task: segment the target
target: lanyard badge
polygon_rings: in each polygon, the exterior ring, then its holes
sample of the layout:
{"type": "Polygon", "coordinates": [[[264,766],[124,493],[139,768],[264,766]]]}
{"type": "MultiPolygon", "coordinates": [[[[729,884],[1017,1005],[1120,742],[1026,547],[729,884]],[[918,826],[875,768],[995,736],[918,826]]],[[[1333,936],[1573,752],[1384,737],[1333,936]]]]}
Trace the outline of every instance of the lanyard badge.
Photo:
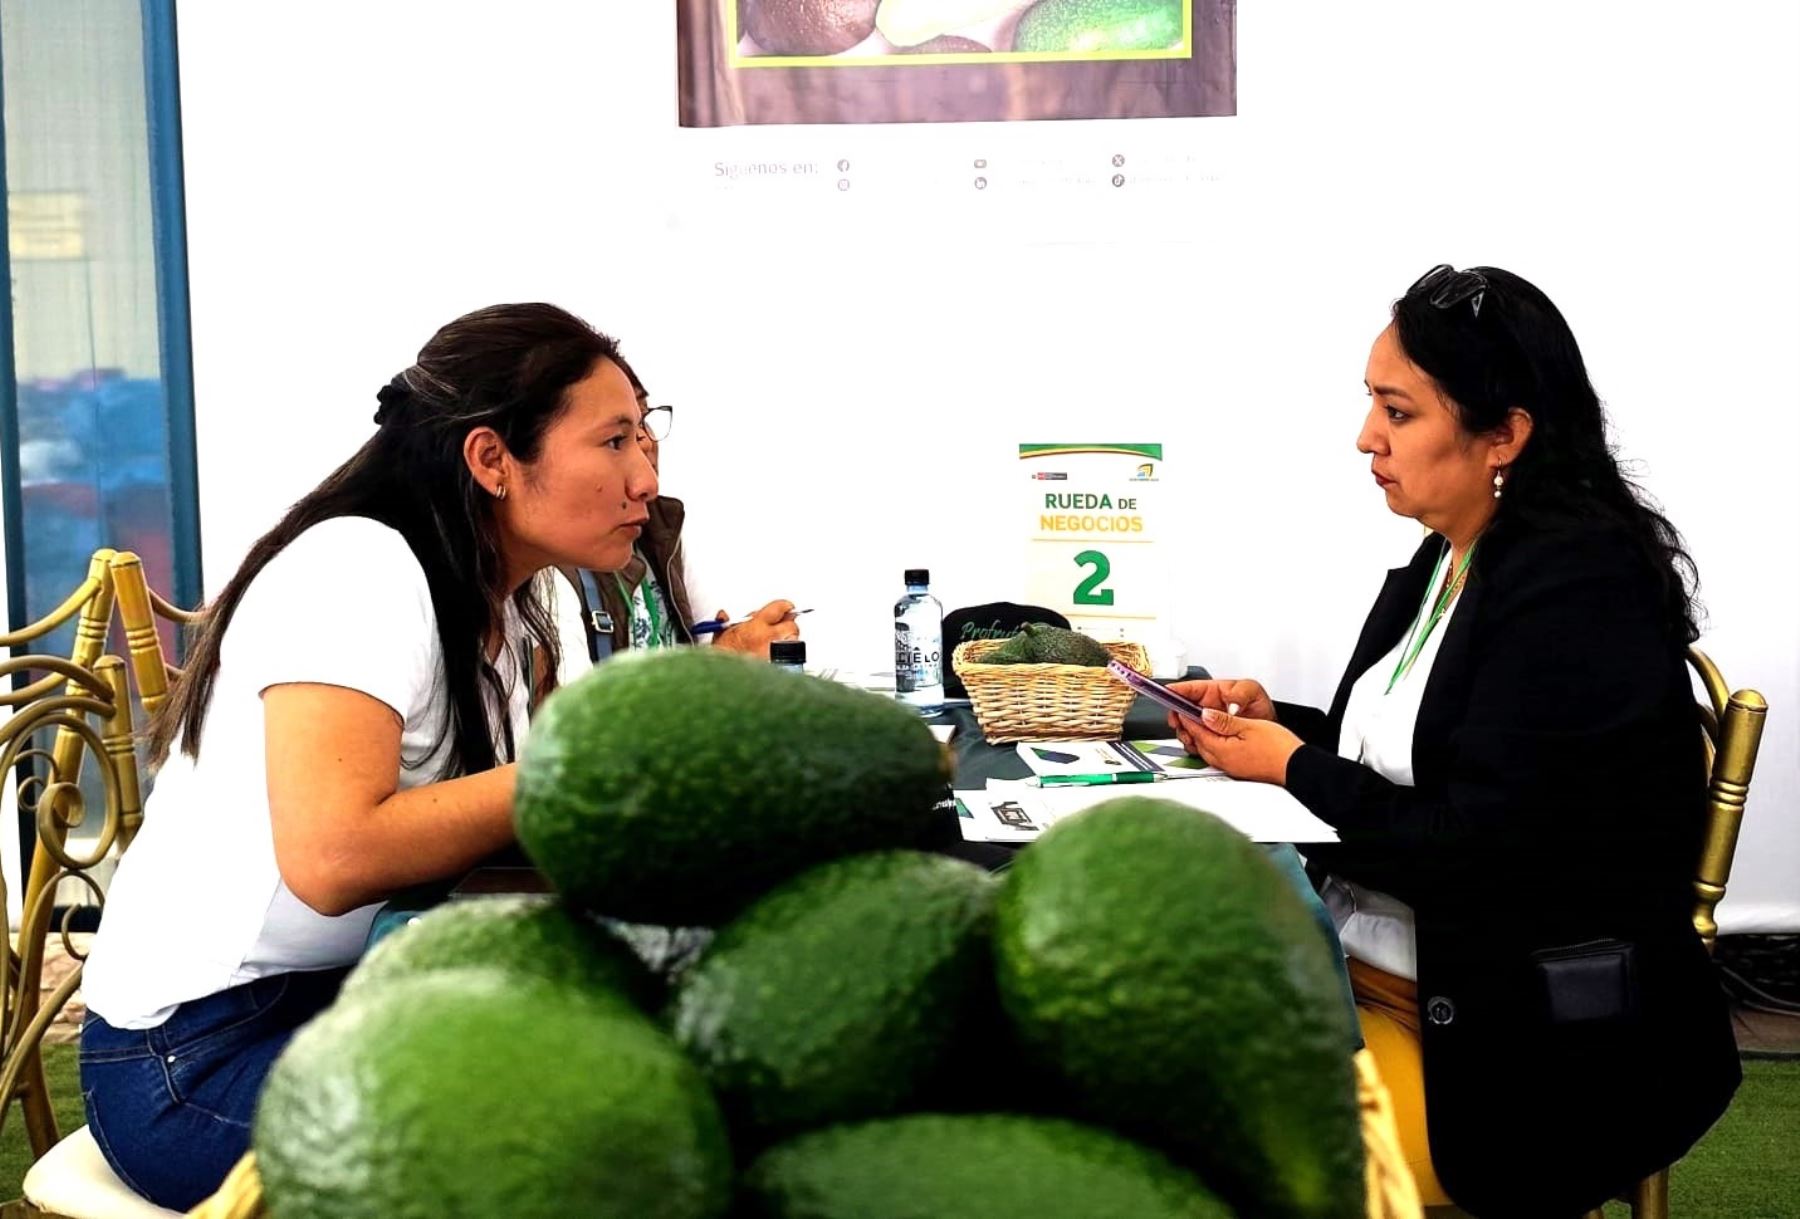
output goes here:
{"type": "Polygon", "coordinates": [[[1477,547],[1472,544],[1456,568],[1452,578],[1438,593],[1433,602],[1433,594],[1450,552],[1447,540],[1427,586],[1425,595],[1394,670],[1383,693],[1390,693],[1403,676],[1409,672],[1430,636],[1463,583],[1477,547]]]}

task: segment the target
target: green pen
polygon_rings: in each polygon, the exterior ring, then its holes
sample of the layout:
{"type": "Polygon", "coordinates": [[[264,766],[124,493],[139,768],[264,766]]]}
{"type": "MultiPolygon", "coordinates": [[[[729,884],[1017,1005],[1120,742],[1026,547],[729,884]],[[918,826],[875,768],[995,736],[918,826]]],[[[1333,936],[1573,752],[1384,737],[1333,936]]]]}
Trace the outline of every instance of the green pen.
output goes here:
{"type": "Polygon", "coordinates": [[[1120,784],[1154,782],[1164,777],[1153,772],[1136,770],[1099,774],[1056,774],[1040,776],[1040,786],[1120,784]]]}

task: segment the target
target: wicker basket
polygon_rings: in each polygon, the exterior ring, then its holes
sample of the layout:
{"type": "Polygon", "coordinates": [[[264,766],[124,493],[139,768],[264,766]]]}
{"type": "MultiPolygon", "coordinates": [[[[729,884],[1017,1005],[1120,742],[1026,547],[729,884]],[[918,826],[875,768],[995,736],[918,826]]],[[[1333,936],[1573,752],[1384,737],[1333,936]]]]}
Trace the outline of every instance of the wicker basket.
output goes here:
{"type": "MultiPolygon", "coordinates": [[[[965,685],[987,742],[997,744],[1028,740],[1071,739],[1115,739],[1121,735],[1125,716],[1136,696],[1132,689],[1102,667],[1061,664],[985,664],[981,658],[1006,643],[1004,639],[970,641],[957,645],[952,658],[953,669],[965,685]]],[[[1146,649],[1135,643],[1105,643],[1107,653],[1141,673],[1149,673],[1146,649]]]]}
{"type": "MultiPolygon", "coordinates": [[[[1355,1055],[1357,1086],[1365,1159],[1365,1182],[1367,1219],[1423,1219],[1418,1191],[1400,1149],[1390,1098],[1367,1049],[1355,1055]]],[[[252,1152],[244,1155],[218,1192],[189,1213],[189,1219],[265,1219],[261,1187],[252,1152]]]]}
{"type": "Polygon", "coordinates": [[[1380,1077],[1373,1055],[1366,1048],[1358,1051],[1354,1059],[1365,1163],[1366,1212],[1369,1219],[1423,1219],[1423,1208],[1417,1186],[1401,1147],[1390,1095],[1380,1077]]]}

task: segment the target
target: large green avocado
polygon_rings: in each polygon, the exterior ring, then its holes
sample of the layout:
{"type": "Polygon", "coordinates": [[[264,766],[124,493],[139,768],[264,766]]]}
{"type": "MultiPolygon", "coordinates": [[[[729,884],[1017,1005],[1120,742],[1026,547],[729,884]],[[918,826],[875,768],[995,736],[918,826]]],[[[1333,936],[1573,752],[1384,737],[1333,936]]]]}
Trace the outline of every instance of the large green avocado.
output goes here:
{"type": "Polygon", "coordinates": [[[984,1025],[995,1005],[989,936],[997,881],[982,868],[945,856],[889,850],[854,856],[815,867],[756,902],[727,925],[684,977],[670,1006],[675,1037],[701,1066],[734,1125],[758,1143],[823,1124],[890,1114],[945,1094],[959,1038],[984,1025]]]}
{"type": "Polygon", "coordinates": [[[1231,1219],[1231,1211],[1191,1176],[1156,1153],[1111,1133],[1065,1121],[1010,1115],[917,1115],[835,1127],[801,1137],[767,1152],[752,1164],[741,1183],[737,1215],[744,1219],[1231,1219]]]}
{"type": "Polygon", "coordinates": [[[1001,1001],[1029,1056],[1060,1080],[1080,1114],[1160,1147],[1195,1170],[1243,1213],[1279,1219],[1361,1219],[1364,1205],[1362,1150],[1351,1055],[1355,1040],[1328,942],[1296,893],[1259,847],[1216,818],[1188,807],[1148,798],[1112,800],[1055,825],[1020,855],[1005,882],[995,924],[1001,1001]]]}
{"type": "Polygon", "coordinates": [[[407,982],[421,975],[447,969],[488,966],[581,989],[600,1002],[617,1002],[624,1011],[653,1008],[661,998],[661,984],[629,944],[556,900],[545,896],[502,896],[449,902],[428,911],[386,937],[361,960],[344,984],[343,993],[350,996],[372,986],[407,982]]]}
{"type": "Polygon", "coordinates": [[[889,699],[710,648],[678,648],[627,654],[609,661],[553,695],[537,714],[522,752],[515,794],[515,823],[521,845],[567,900],[583,909],[634,922],[697,927],[719,922],[780,881],[817,862],[866,850],[917,845],[930,838],[951,771],[949,756],[915,713],[889,699]]]}
{"type": "Polygon", "coordinates": [[[722,1118],[696,1067],[647,1019],[621,1016],[576,991],[489,968],[443,971],[346,997],[301,1029],[276,1061],[258,1104],[252,1139],[269,1214],[285,1219],[556,1219],[719,1219],[729,1206],[733,1162],[722,1118]]]}

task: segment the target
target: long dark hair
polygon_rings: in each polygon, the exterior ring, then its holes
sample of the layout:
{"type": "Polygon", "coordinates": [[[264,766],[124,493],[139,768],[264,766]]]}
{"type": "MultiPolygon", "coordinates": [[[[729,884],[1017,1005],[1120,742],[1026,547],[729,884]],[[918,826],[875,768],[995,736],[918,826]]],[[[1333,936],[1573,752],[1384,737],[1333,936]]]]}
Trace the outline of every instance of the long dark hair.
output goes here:
{"type": "Polygon", "coordinates": [[[1422,281],[1393,305],[1394,330],[1406,357],[1432,378],[1450,402],[1465,433],[1479,434],[1500,426],[1515,406],[1533,417],[1532,436],[1507,473],[1494,524],[1556,529],[1581,521],[1615,524],[1631,539],[1657,576],[1669,628],[1686,644],[1698,639],[1697,570],[1675,527],[1625,474],[1607,440],[1605,415],[1575,338],[1562,314],[1541,290],[1515,274],[1494,267],[1476,267],[1460,273],[1457,292],[1444,293],[1444,280],[1422,281]]]}
{"type": "MultiPolygon", "coordinates": [[[[150,723],[151,757],[160,761],[178,738],[182,752],[196,758],[219,664],[221,641],[247,588],[266,565],[302,532],[321,521],[347,516],[368,517],[401,533],[423,569],[430,591],[443,659],[448,721],[428,757],[441,757],[443,777],[493,768],[498,760],[483,699],[484,687],[503,708],[506,692],[485,648],[501,624],[508,592],[492,501],[467,469],[462,448],[470,429],[491,426],[520,461],[535,460],[546,428],[566,408],[566,393],[602,360],[617,359],[616,342],[563,309],[545,304],[508,304],[481,309],[448,323],[425,344],[414,363],[378,392],[377,431],[353,456],[298,502],[257,542],[204,616],[184,673],[150,723]]],[[[518,615],[552,675],[558,658],[557,631],[530,580],[511,593],[518,615]]],[[[500,716],[506,756],[515,754],[508,716],[500,716]]]]}

